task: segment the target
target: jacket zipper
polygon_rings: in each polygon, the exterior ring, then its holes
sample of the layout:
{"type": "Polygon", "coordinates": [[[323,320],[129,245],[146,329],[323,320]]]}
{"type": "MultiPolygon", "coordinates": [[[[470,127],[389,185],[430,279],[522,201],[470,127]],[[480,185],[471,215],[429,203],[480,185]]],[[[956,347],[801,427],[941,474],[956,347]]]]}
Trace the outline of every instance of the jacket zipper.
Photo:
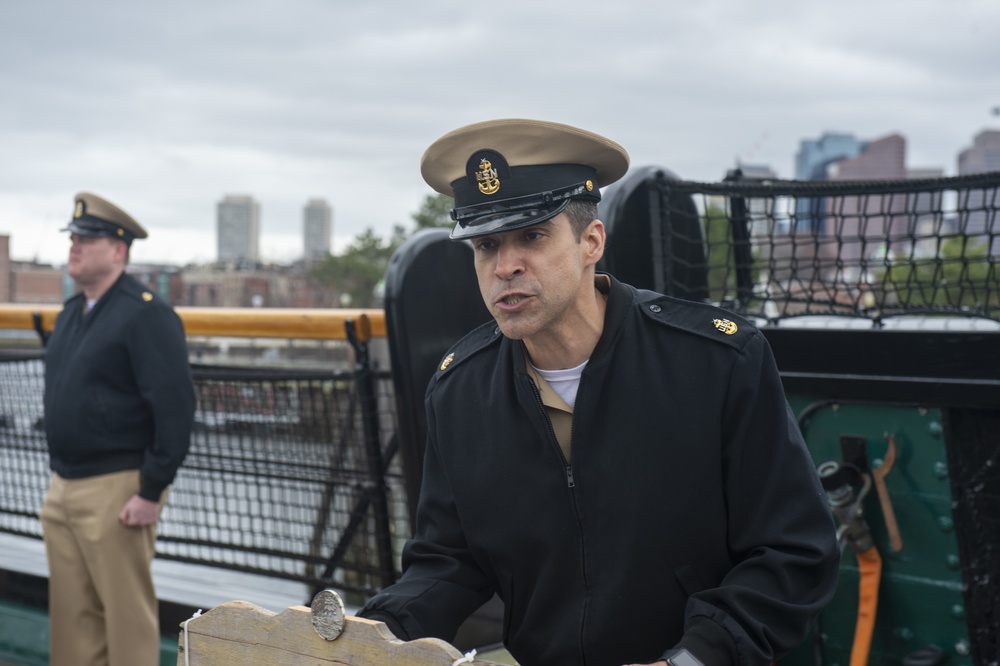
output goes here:
{"type": "Polygon", "coordinates": [[[550,419],[549,418],[544,404],[541,399],[540,392],[533,378],[529,375],[527,378],[531,385],[536,402],[545,421],[549,435],[550,442],[554,445],[564,466],[568,487],[572,489],[576,486],[571,465],[566,459],[560,446],[550,419]]]}
{"type": "MultiPolygon", "coordinates": [[[[532,388],[536,402],[547,425],[551,442],[555,447],[565,468],[568,488],[574,490],[573,504],[578,530],[582,536],[583,531],[575,496],[575,481],[571,464],[566,459],[560,446],[550,419],[544,404],[541,399],[540,392],[533,378],[529,375],[528,380],[532,388]]],[[[586,655],[584,630],[586,626],[586,620],[589,610],[589,583],[586,573],[586,552],[581,546],[581,571],[583,578],[583,585],[586,592],[584,596],[580,627],[580,663],[585,666],[587,661],[586,655]]]]}

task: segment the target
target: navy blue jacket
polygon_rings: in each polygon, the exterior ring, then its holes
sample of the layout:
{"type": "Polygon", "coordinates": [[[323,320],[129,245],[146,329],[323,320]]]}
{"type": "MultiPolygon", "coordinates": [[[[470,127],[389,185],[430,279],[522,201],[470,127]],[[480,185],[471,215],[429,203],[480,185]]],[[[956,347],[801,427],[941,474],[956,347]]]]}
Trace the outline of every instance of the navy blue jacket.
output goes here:
{"type": "Polygon", "coordinates": [[[504,338],[493,323],[479,328],[452,347],[453,358],[434,376],[427,391],[428,439],[415,536],[405,545],[401,580],[372,598],[359,615],[385,621],[402,639],[430,636],[451,640],[459,624],[496,591],[505,603],[504,644],[521,665],[611,666],[657,661],[669,648],[686,647],[707,664],[768,664],[801,642],[836,588],[839,558],[834,525],[813,464],[786,401],[772,355],[763,335],[749,322],[720,309],[637,290],[612,280],[603,333],[583,373],[573,415],[571,465],[563,457],[534,383],[526,372],[522,344],[504,338]]]}
{"type": "Polygon", "coordinates": [[[44,420],[52,470],[64,478],[75,479],[138,468],[141,473],[140,496],[157,502],[163,490],[171,483],[189,448],[195,407],[195,399],[183,325],[170,306],[124,273],[85,316],[83,294],[78,294],[65,303],[46,346],[45,363],[44,420]]]}

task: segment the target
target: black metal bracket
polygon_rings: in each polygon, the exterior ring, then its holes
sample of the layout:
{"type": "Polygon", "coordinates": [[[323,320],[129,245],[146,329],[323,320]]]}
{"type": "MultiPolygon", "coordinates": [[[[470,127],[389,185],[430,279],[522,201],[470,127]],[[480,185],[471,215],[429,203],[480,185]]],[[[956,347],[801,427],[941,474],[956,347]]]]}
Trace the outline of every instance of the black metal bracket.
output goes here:
{"type": "Polygon", "coordinates": [[[45,330],[43,326],[41,313],[35,311],[32,315],[33,328],[38,335],[44,348],[47,345],[48,339],[51,333],[45,330]]]}

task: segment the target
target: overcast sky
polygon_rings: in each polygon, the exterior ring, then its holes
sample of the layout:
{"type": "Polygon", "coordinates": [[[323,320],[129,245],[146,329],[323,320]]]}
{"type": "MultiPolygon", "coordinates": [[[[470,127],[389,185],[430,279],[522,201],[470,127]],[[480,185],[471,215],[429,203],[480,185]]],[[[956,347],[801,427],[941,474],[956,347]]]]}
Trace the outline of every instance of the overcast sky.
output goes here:
{"type": "Polygon", "coordinates": [[[791,178],[798,141],[835,130],[871,140],[897,131],[907,138],[907,165],[956,172],[957,155],[981,130],[1000,127],[992,108],[1000,106],[1000,0],[615,0],[482,0],[471,2],[436,0],[172,0],[168,2],[0,0],[0,234],[10,234],[13,258],[63,263],[69,243],[63,228],[77,191],[92,190],[119,204],[148,228],[151,238],[135,243],[132,261],[182,263],[216,259],[215,205],[226,194],[252,194],[261,205],[261,258],[287,263],[302,255],[302,208],[310,197],[326,198],[334,210],[335,250],[369,226],[386,237],[395,223],[412,226],[411,216],[431,191],[419,177],[418,160],[432,140],[458,126],[491,118],[528,117],[574,124],[605,135],[627,147],[634,167],[660,165],[689,180],[718,181],[736,162],[769,164],[782,178],[791,178]]]}

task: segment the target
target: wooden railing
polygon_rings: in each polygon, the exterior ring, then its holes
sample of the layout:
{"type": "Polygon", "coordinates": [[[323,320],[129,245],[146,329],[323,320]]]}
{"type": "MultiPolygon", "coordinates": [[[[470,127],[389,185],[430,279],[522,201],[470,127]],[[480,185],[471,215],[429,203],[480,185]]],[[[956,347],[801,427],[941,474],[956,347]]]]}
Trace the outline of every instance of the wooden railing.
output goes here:
{"type": "MultiPolygon", "coordinates": [[[[345,323],[352,320],[357,323],[360,342],[365,342],[370,338],[385,337],[386,332],[384,312],[379,309],[318,309],[176,307],[176,311],[182,320],[187,334],[192,336],[265,337],[335,340],[347,340],[345,323]]],[[[36,318],[45,332],[53,330],[62,305],[0,304],[0,330],[36,330],[36,318]]]]}

